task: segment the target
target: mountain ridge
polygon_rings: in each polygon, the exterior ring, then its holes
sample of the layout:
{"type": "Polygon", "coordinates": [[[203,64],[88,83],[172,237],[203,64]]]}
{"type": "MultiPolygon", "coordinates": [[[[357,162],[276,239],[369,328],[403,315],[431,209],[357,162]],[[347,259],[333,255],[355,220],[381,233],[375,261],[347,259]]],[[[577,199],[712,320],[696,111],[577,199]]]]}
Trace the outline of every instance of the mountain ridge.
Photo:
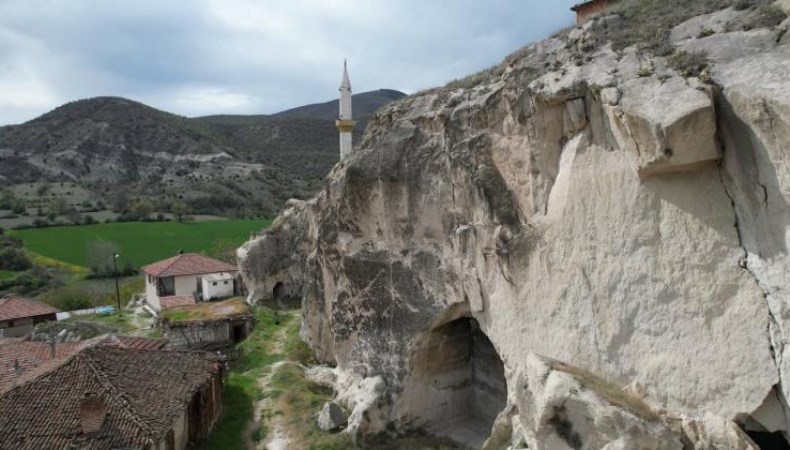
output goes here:
{"type": "MultiPolygon", "coordinates": [[[[325,175],[338,160],[337,135],[332,119],[297,115],[221,115],[190,118],[173,114],[124,97],[103,96],[69,102],[23,124],[0,126],[0,178],[5,184],[4,190],[14,192],[16,186],[25,183],[58,182],[71,181],[90,192],[91,202],[110,204],[115,193],[126,192],[130,198],[186,202],[201,213],[225,215],[253,214],[270,215],[278,211],[289,197],[304,198],[316,190],[325,175]]],[[[406,95],[385,89],[388,94],[382,97],[377,90],[359,94],[360,136],[367,117],[394,97],[406,95]]],[[[327,110],[328,102],[295,108],[327,110]]],[[[38,207],[43,199],[32,199],[30,203],[38,207]]]]}

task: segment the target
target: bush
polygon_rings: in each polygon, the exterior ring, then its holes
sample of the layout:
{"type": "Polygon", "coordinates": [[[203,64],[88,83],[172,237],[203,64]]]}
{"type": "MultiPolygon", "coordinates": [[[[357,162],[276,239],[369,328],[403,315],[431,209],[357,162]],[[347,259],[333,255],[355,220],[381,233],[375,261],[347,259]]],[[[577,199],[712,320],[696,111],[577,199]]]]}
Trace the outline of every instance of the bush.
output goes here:
{"type": "Polygon", "coordinates": [[[670,66],[679,72],[685,77],[698,77],[708,66],[708,61],[705,52],[698,52],[676,51],[669,59],[670,66]]]}
{"type": "Polygon", "coordinates": [[[0,250],[0,270],[19,271],[30,269],[32,266],[31,262],[23,252],[23,251],[17,248],[4,248],[0,250]]]}
{"type": "Polygon", "coordinates": [[[80,288],[68,287],[63,288],[47,292],[41,296],[41,300],[50,305],[62,311],[70,311],[94,307],[92,296],[86,291],[80,288]]]}
{"type": "Polygon", "coordinates": [[[13,286],[15,292],[22,295],[31,294],[36,292],[50,285],[54,281],[50,275],[42,268],[34,267],[33,268],[17,275],[14,279],[1,283],[0,284],[0,289],[5,289],[13,286]]]}

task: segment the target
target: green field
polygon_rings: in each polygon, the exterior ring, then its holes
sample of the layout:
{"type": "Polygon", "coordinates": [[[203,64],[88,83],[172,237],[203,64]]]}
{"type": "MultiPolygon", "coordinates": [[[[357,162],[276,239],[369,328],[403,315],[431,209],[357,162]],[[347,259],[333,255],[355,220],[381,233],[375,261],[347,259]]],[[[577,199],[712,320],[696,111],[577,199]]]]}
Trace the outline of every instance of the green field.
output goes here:
{"type": "Polygon", "coordinates": [[[26,249],[49,258],[84,267],[88,265],[88,243],[92,241],[108,241],[116,243],[120,249],[122,263],[129,262],[137,267],[175,255],[180,250],[187,252],[209,252],[218,245],[239,245],[249,238],[250,234],[261,230],[271,223],[267,220],[223,220],[185,223],[171,222],[133,222],[18,230],[10,230],[6,232],[23,240],[26,249]]]}
{"type": "Polygon", "coordinates": [[[0,281],[11,279],[15,277],[16,276],[16,272],[7,271],[3,270],[0,270],[0,281]]]}

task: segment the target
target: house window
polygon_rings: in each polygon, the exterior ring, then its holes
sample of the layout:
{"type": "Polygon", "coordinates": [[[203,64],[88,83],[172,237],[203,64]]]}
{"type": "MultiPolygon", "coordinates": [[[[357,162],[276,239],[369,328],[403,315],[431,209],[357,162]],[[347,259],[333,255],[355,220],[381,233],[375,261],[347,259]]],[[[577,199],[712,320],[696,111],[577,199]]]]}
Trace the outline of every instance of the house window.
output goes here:
{"type": "Polygon", "coordinates": [[[170,296],[175,295],[175,288],[174,277],[167,277],[163,278],[157,278],[157,296],[170,296]]]}
{"type": "Polygon", "coordinates": [[[217,286],[217,282],[213,282],[213,286],[217,286]]]}
{"type": "Polygon", "coordinates": [[[226,282],[225,280],[223,284],[225,285],[229,284],[228,283],[227,279],[226,282]]]}

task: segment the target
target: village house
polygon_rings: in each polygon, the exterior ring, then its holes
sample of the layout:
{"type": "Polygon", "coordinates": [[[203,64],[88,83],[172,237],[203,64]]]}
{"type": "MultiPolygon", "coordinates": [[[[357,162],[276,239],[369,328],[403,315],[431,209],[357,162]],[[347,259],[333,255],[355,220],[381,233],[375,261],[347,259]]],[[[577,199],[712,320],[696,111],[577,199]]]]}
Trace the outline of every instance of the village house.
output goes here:
{"type": "Polygon", "coordinates": [[[611,6],[620,0],[589,0],[577,4],[571,7],[571,10],[576,13],[576,20],[577,24],[582,24],[593,15],[601,13],[608,9],[611,6]]]}
{"type": "Polygon", "coordinates": [[[22,336],[32,332],[35,325],[42,322],[51,321],[56,321],[58,310],[41,302],[14,296],[7,296],[0,299],[0,337],[11,337],[22,336]]]}
{"type": "Polygon", "coordinates": [[[146,302],[157,314],[164,310],[178,306],[193,305],[198,301],[228,298],[239,292],[241,287],[237,268],[230,264],[195,253],[183,253],[167,259],[150,264],[142,268],[146,283],[146,302]]]}
{"type": "Polygon", "coordinates": [[[254,326],[254,317],[247,304],[241,297],[217,302],[201,303],[196,305],[175,307],[168,310],[164,313],[161,323],[163,337],[168,341],[167,348],[202,350],[224,350],[245,339],[251,332],[254,326]]]}
{"type": "Polygon", "coordinates": [[[114,345],[94,345],[83,349],[66,358],[53,360],[40,365],[0,391],[0,449],[30,450],[67,448],[101,450],[107,449],[182,450],[207,437],[221,413],[221,398],[224,364],[219,357],[210,353],[153,350],[114,345]]]}

